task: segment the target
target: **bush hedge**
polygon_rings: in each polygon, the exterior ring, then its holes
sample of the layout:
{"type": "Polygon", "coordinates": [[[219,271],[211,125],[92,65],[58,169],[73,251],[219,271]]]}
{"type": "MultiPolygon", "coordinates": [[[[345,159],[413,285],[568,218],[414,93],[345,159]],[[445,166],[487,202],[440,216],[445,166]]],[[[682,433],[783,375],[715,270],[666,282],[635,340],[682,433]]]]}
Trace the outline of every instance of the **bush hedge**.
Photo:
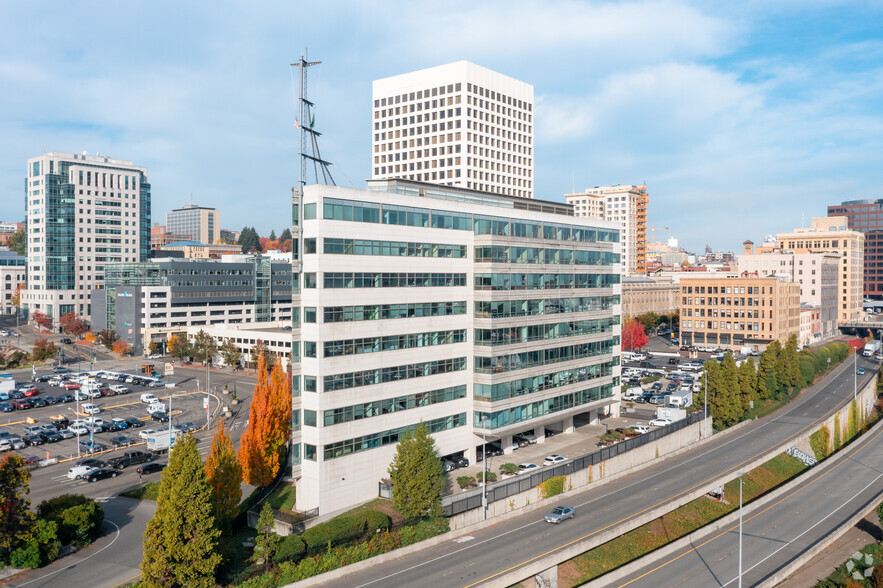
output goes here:
{"type": "Polygon", "coordinates": [[[564,492],[565,476],[557,476],[550,478],[540,484],[544,497],[547,498],[561,494],[564,492]]]}
{"type": "Polygon", "coordinates": [[[294,560],[299,560],[307,551],[307,546],[303,539],[298,535],[290,535],[280,538],[275,554],[273,555],[272,562],[277,564],[283,561],[294,560]]]}
{"type": "Polygon", "coordinates": [[[57,523],[57,536],[62,545],[74,544],[82,547],[89,544],[100,535],[105,513],[97,501],[78,494],[66,494],[42,501],[37,508],[37,514],[38,518],[57,523]]]}
{"type": "Polygon", "coordinates": [[[361,537],[368,531],[373,532],[377,529],[388,529],[390,525],[390,518],[384,513],[370,508],[341,515],[323,523],[318,524],[305,531],[301,536],[307,547],[307,551],[312,555],[330,546],[335,546],[361,537]]]}

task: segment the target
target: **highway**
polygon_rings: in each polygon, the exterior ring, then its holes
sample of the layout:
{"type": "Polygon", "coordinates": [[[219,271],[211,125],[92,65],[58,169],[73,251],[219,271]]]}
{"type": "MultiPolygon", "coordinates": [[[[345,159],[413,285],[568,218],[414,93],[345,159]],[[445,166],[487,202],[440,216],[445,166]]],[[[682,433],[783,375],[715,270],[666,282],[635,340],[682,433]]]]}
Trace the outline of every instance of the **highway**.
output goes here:
{"type": "MultiPolygon", "coordinates": [[[[876,504],[883,489],[883,428],[878,428],[845,449],[846,454],[818,475],[806,474],[804,482],[767,505],[745,512],[743,521],[742,582],[743,586],[755,586],[830,535],[838,527],[869,504],[876,504]]],[[[668,586],[734,586],[738,585],[739,555],[739,526],[735,524],[695,540],[692,545],[617,582],[618,586],[645,587],[668,586]]]]}
{"type": "MultiPolygon", "coordinates": [[[[716,436],[700,449],[689,451],[600,486],[573,493],[548,501],[549,510],[560,503],[576,507],[576,518],[559,525],[550,525],[542,521],[545,510],[511,518],[489,527],[452,534],[451,540],[405,556],[377,563],[368,568],[322,584],[341,587],[422,585],[444,587],[494,585],[495,578],[572,544],[616,527],[646,512],[665,504],[723,475],[735,475],[743,465],[817,425],[818,421],[853,397],[853,364],[848,360],[823,382],[804,391],[798,399],[774,415],[749,423],[731,434],[716,436]]],[[[876,375],[877,363],[860,359],[858,365],[869,370],[859,380],[859,387],[876,375]]]]}

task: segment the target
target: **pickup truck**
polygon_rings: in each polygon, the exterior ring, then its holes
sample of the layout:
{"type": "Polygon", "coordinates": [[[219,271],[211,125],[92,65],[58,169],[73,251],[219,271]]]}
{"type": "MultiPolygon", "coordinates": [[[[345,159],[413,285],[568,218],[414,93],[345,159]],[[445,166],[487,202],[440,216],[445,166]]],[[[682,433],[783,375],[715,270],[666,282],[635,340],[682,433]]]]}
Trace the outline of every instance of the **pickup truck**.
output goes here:
{"type": "Polygon", "coordinates": [[[129,451],[122,455],[122,456],[111,459],[108,462],[110,466],[118,469],[123,469],[131,465],[139,464],[148,462],[152,460],[153,455],[149,453],[141,451],[129,451]]]}

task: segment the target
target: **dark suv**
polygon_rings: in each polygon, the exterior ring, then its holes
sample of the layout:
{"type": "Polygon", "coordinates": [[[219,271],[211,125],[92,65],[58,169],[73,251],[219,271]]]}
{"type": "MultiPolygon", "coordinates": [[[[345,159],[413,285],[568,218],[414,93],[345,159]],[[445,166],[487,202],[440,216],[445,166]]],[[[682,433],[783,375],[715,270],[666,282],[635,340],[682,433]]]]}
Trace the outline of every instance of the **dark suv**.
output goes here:
{"type": "Polygon", "coordinates": [[[108,462],[110,466],[118,469],[123,469],[131,465],[139,464],[148,462],[153,458],[152,454],[141,451],[128,451],[124,455],[109,460],[108,462]]]}

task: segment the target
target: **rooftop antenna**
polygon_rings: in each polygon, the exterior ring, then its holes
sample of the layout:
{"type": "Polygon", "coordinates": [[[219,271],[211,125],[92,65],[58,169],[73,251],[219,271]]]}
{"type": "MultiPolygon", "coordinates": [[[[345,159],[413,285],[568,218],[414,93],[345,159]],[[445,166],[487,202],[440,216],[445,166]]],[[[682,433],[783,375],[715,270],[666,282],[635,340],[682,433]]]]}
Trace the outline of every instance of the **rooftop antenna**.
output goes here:
{"type": "Polygon", "coordinates": [[[300,166],[298,183],[300,187],[306,185],[307,163],[312,161],[315,182],[320,183],[319,175],[321,171],[322,178],[321,183],[336,185],[329,168],[333,164],[322,159],[318,144],[318,138],[322,134],[314,130],[315,116],[311,109],[316,105],[307,99],[308,91],[307,68],[321,64],[321,61],[308,62],[303,54],[298,63],[292,63],[291,67],[299,67],[299,96],[298,100],[299,114],[293,126],[300,131],[300,166]],[[309,141],[310,153],[307,153],[307,145],[309,141]]]}

